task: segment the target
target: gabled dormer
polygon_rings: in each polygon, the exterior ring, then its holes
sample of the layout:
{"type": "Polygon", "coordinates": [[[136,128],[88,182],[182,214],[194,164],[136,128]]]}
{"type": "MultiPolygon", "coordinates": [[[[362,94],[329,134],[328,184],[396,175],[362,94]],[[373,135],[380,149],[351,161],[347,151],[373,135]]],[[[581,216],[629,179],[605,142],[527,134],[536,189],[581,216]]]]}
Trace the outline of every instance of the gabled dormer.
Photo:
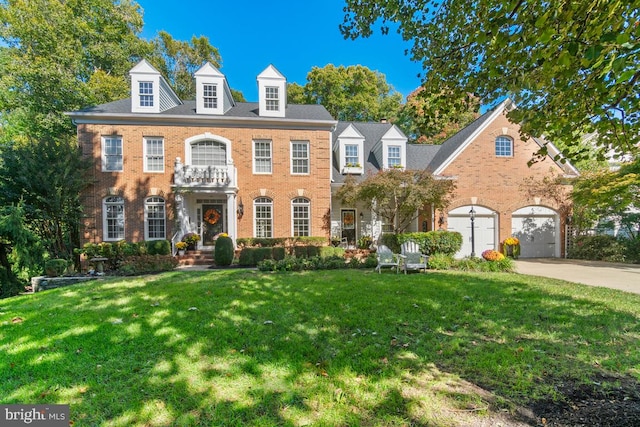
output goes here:
{"type": "Polygon", "coordinates": [[[334,150],[337,156],[339,169],[342,174],[362,174],[364,169],[364,144],[365,138],[352,123],[347,128],[338,135],[334,150]]]}
{"type": "Polygon", "coordinates": [[[196,114],[203,114],[222,115],[235,105],[232,95],[225,76],[218,69],[208,62],[207,62],[194,74],[196,82],[196,114]]]}
{"type": "Polygon", "coordinates": [[[259,115],[265,117],[285,117],[286,103],[286,78],[272,65],[270,65],[257,76],[259,95],[259,115]]]}
{"type": "Polygon", "coordinates": [[[394,125],[389,128],[389,129],[375,145],[372,150],[379,163],[383,169],[399,168],[402,169],[406,168],[407,161],[406,156],[407,137],[394,125]]]}
{"type": "Polygon", "coordinates": [[[130,70],[131,84],[131,108],[133,113],[158,113],[174,107],[182,103],[178,97],[158,71],[144,59],[130,70]]]}

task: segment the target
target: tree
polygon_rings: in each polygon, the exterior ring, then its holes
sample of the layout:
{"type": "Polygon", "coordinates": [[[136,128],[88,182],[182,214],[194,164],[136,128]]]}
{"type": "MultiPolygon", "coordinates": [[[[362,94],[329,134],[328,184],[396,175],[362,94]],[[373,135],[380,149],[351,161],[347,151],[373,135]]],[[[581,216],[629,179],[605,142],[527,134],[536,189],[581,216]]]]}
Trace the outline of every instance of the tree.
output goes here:
{"type": "Polygon", "coordinates": [[[344,185],[337,191],[337,197],[347,204],[354,205],[358,202],[363,202],[365,206],[388,224],[393,226],[393,233],[402,233],[417,217],[420,210],[427,206],[433,206],[437,208],[445,208],[449,203],[449,198],[455,187],[454,182],[449,180],[436,180],[429,172],[422,170],[409,170],[392,169],[380,171],[367,177],[359,183],[351,176],[346,180],[344,185]]]}
{"type": "Polygon", "coordinates": [[[149,60],[169,82],[180,99],[195,99],[196,91],[193,75],[205,62],[209,62],[216,67],[220,67],[221,59],[218,49],[212,46],[206,36],[194,37],[188,42],[175,40],[171,35],[164,31],[160,31],[158,35],[152,42],[154,48],[154,54],[150,56],[149,60]]]}
{"type": "Polygon", "coordinates": [[[394,90],[387,82],[384,75],[360,65],[352,66],[336,66],[329,64],[322,68],[314,67],[307,75],[307,83],[301,88],[296,84],[289,85],[288,90],[289,101],[293,103],[315,103],[323,105],[335,119],[343,121],[377,121],[384,118],[393,121],[397,116],[403,96],[394,90]]]}
{"type": "Polygon", "coordinates": [[[576,1],[552,0],[544,2],[524,0],[483,0],[473,1],[445,0],[346,0],[344,23],[339,27],[346,38],[366,37],[372,34],[372,28],[379,23],[383,33],[388,33],[392,24],[405,40],[413,40],[412,59],[422,62],[424,69],[424,86],[428,92],[452,91],[454,98],[466,93],[476,94],[485,103],[495,103],[505,97],[510,96],[518,107],[509,113],[509,119],[520,124],[523,136],[544,136],[562,148],[565,156],[576,160],[585,151],[578,143],[583,134],[597,132],[603,145],[599,152],[602,157],[610,147],[618,153],[637,153],[640,136],[640,99],[638,87],[640,80],[640,0],[592,0],[576,1]]]}
{"type": "Polygon", "coordinates": [[[0,199],[0,206],[23,206],[24,216],[29,229],[40,238],[44,247],[53,258],[72,258],[73,248],[79,246],[79,228],[81,221],[81,206],[79,194],[88,184],[86,173],[89,165],[88,160],[82,158],[75,144],[68,140],[58,140],[46,139],[35,142],[15,143],[3,146],[0,150],[0,180],[1,184],[0,199]]]}
{"type": "Polygon", "coordinates": [[[0,3],[0,41],[4,46],[0,55],[0,117],[4,141],[48,138],[74,134],[74,128],[64,112],[126,96],[129,88],[125,78],[132,60],[150,52],[149,44],[137,36],[143,26],[139,6],[128,0],[115,2],[111,0],[74,0],[70,1],[46,0],[37,1],[7,0],[0,3]]]}
{"type": "Polygon", "coordinates": [[[402,106],[397,123],[412,142],[417,143],[439,144],[473,121],[478,117],[479,103],[478,98],[470,94],[465,94],[463,98],[455,99],[445,93],[427,93],[422,86],[408,95],[406,103],[402,106]]]}

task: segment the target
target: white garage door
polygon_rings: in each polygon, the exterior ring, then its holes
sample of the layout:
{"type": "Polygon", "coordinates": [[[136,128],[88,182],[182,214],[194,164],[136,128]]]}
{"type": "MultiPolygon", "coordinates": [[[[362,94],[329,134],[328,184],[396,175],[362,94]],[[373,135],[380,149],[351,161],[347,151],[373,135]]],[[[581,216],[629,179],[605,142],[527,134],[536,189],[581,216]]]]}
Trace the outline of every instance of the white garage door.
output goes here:
{"type": "MultiPolygon", "coordinates": [[[[474,247],[476,256],[480,257],[483,251],[489,249],[496,249],[496,217],[493,211],[482,207],[475,206],[474,209],[476,213],[474,224],[474,247]]],[[[469,213],[471,206],[465,206],[450,211],[448,217],[448,230],[460,232],[463,240],[461,250],[455,254],[455,258],[462,258],[470,256],[472,251],[471,224],[469,213]]]]}
{"type": "Polygon", "coordinates": [[[520,209],[512,214],[512,235],[516,237],[520,240],[521,251],[520,256],[523,258],[546,258],[560,256],[557,252],[558,245],[556,220],[557,216],[553,210],[547,208],[536,206],[532,206],[520,209]]]}

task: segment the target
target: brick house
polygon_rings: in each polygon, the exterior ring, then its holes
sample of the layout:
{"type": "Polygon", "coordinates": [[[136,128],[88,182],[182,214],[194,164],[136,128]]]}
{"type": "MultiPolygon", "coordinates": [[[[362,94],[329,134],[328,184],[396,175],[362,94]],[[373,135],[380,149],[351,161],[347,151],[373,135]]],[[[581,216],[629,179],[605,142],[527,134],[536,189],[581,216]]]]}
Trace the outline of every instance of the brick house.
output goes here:
{"type": "MultiPolygon", "coordinates": [[[[568,162],[563,163],[552,159],[559,153],[552,143],[548,145],[549,155],[542,161],[529,166],[528,162],[545,141],[535,138],[524,141],[520,138],[518,125],[508,121],[506,114],[513,104],[508,100],[486,113],[440,145],[409,144],[404,134],[394,125],[386,123],[338,123],[334,136],[333,185],[334,192],[349,174],[364,178],[367,174],[398,165],[411,169],[428,169],[439,179],[451,179],[457,182],[452,204],[444,212],[427,207],[410,227],[410,231],[425,231],[443,229],[460,232],[463,236],[463,245],[456,257],[470,256],[472,252],[471,223],[470,211],[474,212],[473,229],[473,252],[478,256],[486,249],[501,250],[501,244],[508,236],[517,236],[521,242],[521,257],[561,257],[564,253],[564,224],[567,214],[555,198],[530,197],[523,186],[527,178],[539,180],[546,176],[566,177],[566,195],[571,190],[570,180],[578,175],[578,171],[568,162]]],[[[335,198],[332,202],[332,232],[353,241],[357,236],[367,234],[376,238],[386,228],[371,213],[357,206],[343,206],[335,198]]]]}
{"type": "Polygon", "coordinates": [[[143,59],[131,71],[131,98],[68,113],[78,128],[78,142],[84,155],[94,159],[91,185],[82,195],[85,217],[83,239],[87,242],[170,239],[174,242],[190,231],[202,236],[199,247],[203,249],[211,248],[217,234],[225,232],[235,239],[241,237],[324,236],[323,219],[330,207],[331,130],[337,124],[324,107],[317,105],[286,105],[286,79],[271,65],[257,76],[259,103],[239,103],[234,101],[225,76],[208,62],[195,73],[197,95],[194,101],[180,100],[157,70],[143,59]]]}
{"type": "Polygon", "coordinates": [[[235,103],[225,76],[208,62],[195,73],[196,100],[180,100],[157,70],[143,59],[131,71],[131,98],[68,113],[78,128],[78,142],[85,156],[93,158],[92,183],[82,195],[85,217],[82,239],[86,242],[170,239],[174,243],[187,233],[200,234],[199,249],[211,249],[216,235],[225,231],[234,239],[242,237],[339,236],[353,244],[362,234],[378,238],[386,226],[370,212],[357,206],[345,206],[333,195],[349,174],[363,179],[367,174],[393,167],[430,170],[437,178],[456,180],[457,189],[452,203],[444,213],[426,206],[409,231],[425,231],[446,228],[463,233],[464,245],[458,256],[470,255],[471,209],[474,213],[474,252],[479,255],[485,248],[500,249],[500,242],[512,234],[522,239],[522,256],[561,256],[563,214],[556,202],[542,198],[530,199],[520,186],[525,178],[557,174],[571,178],[578,173],[569,163],[554,162],[551,157],[528,168],[527,162],[543,142],[537,139],[521,141],[518,126],[509,122],[504,113],[512,106],[508,100],[479,118],[439,146],[409,144],[401,129],[390,123],[336,122],[322,105],[287,105],[285,78],[271,65],[256,77],[260,96],[257,103],[235,103]]]}

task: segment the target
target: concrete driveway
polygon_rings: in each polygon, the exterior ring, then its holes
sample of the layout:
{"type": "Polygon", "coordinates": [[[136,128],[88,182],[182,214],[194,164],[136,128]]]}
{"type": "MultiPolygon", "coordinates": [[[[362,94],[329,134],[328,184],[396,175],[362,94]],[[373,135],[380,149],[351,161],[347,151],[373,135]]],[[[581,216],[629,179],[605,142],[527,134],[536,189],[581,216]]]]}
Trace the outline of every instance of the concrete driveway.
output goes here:
{"type": "Polygon", "coordinates": [[[633,293],[640,294],[640,265],[630,264],[609,263],[594,261],[574,260],[554,258],[541,258],[537,259],[520,259],[515,261],[516,271],[521,274],[548,277],[594,286],[607,287],[633,293]]]}

